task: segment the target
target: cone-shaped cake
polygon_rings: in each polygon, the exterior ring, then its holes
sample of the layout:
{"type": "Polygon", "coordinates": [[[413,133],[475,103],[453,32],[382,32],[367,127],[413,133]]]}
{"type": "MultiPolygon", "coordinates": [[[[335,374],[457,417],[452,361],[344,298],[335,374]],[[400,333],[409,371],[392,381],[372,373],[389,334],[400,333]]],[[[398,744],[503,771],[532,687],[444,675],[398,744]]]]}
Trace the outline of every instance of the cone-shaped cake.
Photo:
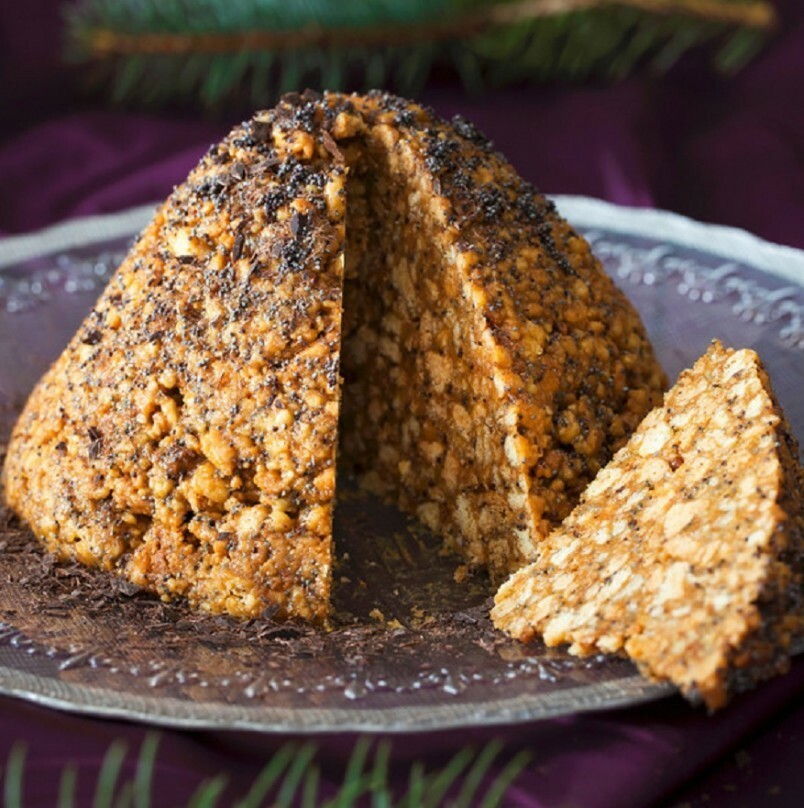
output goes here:
{"type": "Polygon", "coordinates": [[[568,644],[576,655],[624,650],[648,676],[673,682],[687,695],[700,695],[711,708],[722,706],[732,692],[787,668],[791,638],[804,630],[801,577],[804,570],[804,485],[797,444],[772,393],[769,381],[754,351],[729,351],[716,342],[691,370],[683,372],[661,406],[648,415],[626,445],[588,487],[579,505],[558,529],[539,544],[537,561],[515,573],[498,591],[492,616],[496,626],[525,641],[539,634],[548,645],[568,644]]]}
{"type": "Polygon", "coordinates": [[[664,380],[637,314],[600,268],[583,239],[462,118],[446,124],[416,105],[382,94],[359,96],[287,95],[275,109],[257,115],[215,146],[159,210],[68,347],[35,389],[14,431],[5,470],[6,499],[52,551],[116,573],[167,598],[181,596],[205,610],[253,617],[268,608],[283,616],[323,619],[328,609],[336,457],[376,491],[398,503],[443,537],[446,545],[501,579],[532,553],[535,542],[564,517],[588,483],[661,396],[664,380]]]}

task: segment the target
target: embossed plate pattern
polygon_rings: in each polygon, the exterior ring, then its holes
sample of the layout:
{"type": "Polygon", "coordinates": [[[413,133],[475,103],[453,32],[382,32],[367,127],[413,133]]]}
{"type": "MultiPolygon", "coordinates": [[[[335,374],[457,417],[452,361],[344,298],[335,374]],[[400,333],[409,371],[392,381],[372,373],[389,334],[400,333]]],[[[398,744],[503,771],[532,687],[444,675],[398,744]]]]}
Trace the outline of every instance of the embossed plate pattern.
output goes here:
{"type": "MultiPolygon", "coordinates": [[[[244,624],[191,614],[180,605],[164,605],[124,584],[74,566],[54,565],[20,526],[0,511],[0,692],[73,711],[138,719],[164,725],[304,732],[358,730],[395,732],[522,721],[586,710],[627,705],[668,695],[673,688],[644,681],[626,661],[599,657],[581,661],[537,645],[522,647],[497,634],[488,622],[489,584],[481,577],[455,584],[456,560],[439,556],[436,542],[394,510],[348,491],[337,508],[336,533],[339,560],[333,593],[338,615],[332,632],[262,621],[244,624]]],[[[731,345],[755,347],[765,360],[797,437],[804,435],[804,253],[765,243],[742,231],[702,225],[668,213],[627,209],[579,197],[558,197],[559,208],[590,241],[611,274],[639,308],[670,377],[696,360],[714,336],[731,345]]],[[[110,216],[81,220],[0,243],[0,427],[5,435],[27,392],[74,331],[152,209],[142,208],[110,216]]]]}

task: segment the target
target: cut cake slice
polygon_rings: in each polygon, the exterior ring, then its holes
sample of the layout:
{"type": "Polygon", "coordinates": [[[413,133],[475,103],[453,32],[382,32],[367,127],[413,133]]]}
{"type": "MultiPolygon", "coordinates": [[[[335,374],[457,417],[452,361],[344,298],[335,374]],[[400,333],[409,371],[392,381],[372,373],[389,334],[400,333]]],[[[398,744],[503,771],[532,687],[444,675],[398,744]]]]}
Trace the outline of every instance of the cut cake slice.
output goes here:
{"type": "Polygon", "coordinates": [[[660,397],[665,382],[639,317],[575,232],[464,119],[443,122],[415,104],[377,92],[366,96],[287,95],[274,110],[259,113],[214,147],[157,213],[66,350],[38,384],[14,430],[4,473],[6,499],[51,551],[114,572],[166,598],[184,597],[197,608],[248,617],[264,612],[322,621],[327,614],[332,560],[331,532],[337,458],[371,488],[419,517],[470,563],[485,566],[500,580],[531,555],[535,543],[567,514],[583,489],[660,397]]]}
{"type": "Polygon", "coordinates": [[[693,368],[682,373],[660,407],[650,412],[628,442],[586,490],[577,509],[538,547],[536,560],[513,575],[498,591],[491,617],[497,627],[524,641],[540,635],[548,645],[568,644],[571,654],[624,651],[649,677],[674,683],[687,695],[699,695],[711,709],[723,705],[731,693],[787,668],[791,639],[803,630],[802,575],[804,556],[804,514],[802,510],[802,475],[797,444],[773,395],[768,378],[754,351],[732,351],[715,342],[693,368]]]}

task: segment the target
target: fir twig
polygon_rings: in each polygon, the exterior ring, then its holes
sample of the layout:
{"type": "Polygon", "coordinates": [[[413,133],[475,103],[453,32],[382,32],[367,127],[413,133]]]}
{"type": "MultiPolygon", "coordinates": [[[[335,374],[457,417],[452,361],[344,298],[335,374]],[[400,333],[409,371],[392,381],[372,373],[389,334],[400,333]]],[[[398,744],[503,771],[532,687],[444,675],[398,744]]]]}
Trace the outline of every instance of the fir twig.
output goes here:
{"type": "Polygon", "coordinates": [[[753,56],[778,23],[772,4],[766,0],[463,0],[350,1],[308,0],[304,4],[273,0],[233,3],[229,0],[80,0],[67,8],[72,58],[94,64],[100,76],[111,78],[113,100],[119,103],[135,101],[154,107],[185,101],[216,110],[222,106],[256,106],[270,104],[279,93],[308,86],[331,89],[389,86],[401,93],[414,94],[424,85],[435,65],[450,66],[471,92],[520,80],[618,78],[646,63],[665,71],[688,49],[712,42],[716,68],[732,73],[753,56]]]}
{"type": "MultiPolygon", "coordinates": [[[[448,804],[455,808],[465,808],[476,803],[482,783],[503,747],[494,740],[478,753],[470,747],[458,751],[444,767],[427,772],[420,761],[410,767],[407,793],[399,800],[394,799],[390,779],[391,744],[386,741],[373,745],[369,738],[359,738],[354,747],[336,794],[326,802],[321,801],[319,790],[320,771],[316,759],[316,744],[287,742],[274,753],[245,796],[233,808],[254,808],[268,804],[276,808],[300,803],[304,808],[355,808],[366,795],[371,795],[373,808],[432,808],[448,804]],[[456,791],[459,795],[447,803],[447,794],[456,791]]],[[[158,755],[159,740],[157,733],[148,733],[141,746],[133,778],[118,783],[127,752],[126,742],[117,739],[107,749],[96,782],[93,806],[148,808],[163,804],[153,792],[153,774],[158,755]]],[[[26,756],[26,747],[18,742],[11,749],[0,779],[4,808],[25,808],[23,786],[26,756]]],[[[510,761],[492,781],[482,799],[483,808],[498,806],[511,784],[522,771],[528,759],[527,753],[521,753],[510,761]]],[[[187,803],[187,808],[214,808],[219,805],[228,781],[223,773],[201,782],[187,803]]],[[[72,808],[76,799],[77,771],[75,763],[67,762],[61,772],[57,808],[72,808]]]]}
{"type": "Polygon", "coordinates": [[[92,56],[200,53],[238,53],[262,50],[290,52],[309,48],[328,49],[366,47],[400,47],[464,38],[483,33],[490,27],[505,27],[542,18],[565,15],[581,11],[615,8],[634,9],[651,14],[668,16],[683,15],[712,22],[764,30],[772,28],[776,23],[775,11],[768,2],[725,2],[721,0],[519,0],[506,3],[490,3],[462,13],[447,7],[441,16],[406,25],[392,24],[374,24],[326,27],[311,20],[304,26],[294,29],[253,29],[164,32],[145,31],[131,32],[100,26],[88,28],[84,34],[84,44],[92,56]]]}

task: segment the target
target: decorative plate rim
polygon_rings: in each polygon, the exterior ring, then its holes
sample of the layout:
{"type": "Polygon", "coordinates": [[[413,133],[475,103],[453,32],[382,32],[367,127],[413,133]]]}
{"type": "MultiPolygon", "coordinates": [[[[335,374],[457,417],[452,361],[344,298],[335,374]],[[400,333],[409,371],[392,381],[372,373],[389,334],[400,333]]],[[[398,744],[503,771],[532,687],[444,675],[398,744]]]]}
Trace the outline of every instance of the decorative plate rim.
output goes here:
{"type": "Polygon", "coordinates": [[[717,224],[704,223],[674,212],[656,208],[643,208],[620,205],[591,197],[572,195],[551,195],[562,215],[572,224],[581,224],[585,228],[604,227],[607,231],[658,240],[660,236],[674,245],[694,249],[749,265],[800,286],[804,283],[804,251],[765,240],[741,228],[717,224]]]}
{"type": "Polygon", "coordinates": [[[290,731],[301,734],[381,732],[391,734],[405,734],[518,724],[593,711],[627,708],[678,694],[672,684],[652,682],[636,674],[625,678],[536,695],[522,694],[492,701],[431,704],[388,708],[295,708],[293,725],[287,722],[288,708],[250,707],[211,702],[200,703],[169,697],[154,697],[119,693],[112,689],[61,682],[54,683],[51,679],[0,666],[0,694],[17,697],[36,704],[87,716],[137,721],[168,728],[242,730],[277,733],[290,731]]]}

